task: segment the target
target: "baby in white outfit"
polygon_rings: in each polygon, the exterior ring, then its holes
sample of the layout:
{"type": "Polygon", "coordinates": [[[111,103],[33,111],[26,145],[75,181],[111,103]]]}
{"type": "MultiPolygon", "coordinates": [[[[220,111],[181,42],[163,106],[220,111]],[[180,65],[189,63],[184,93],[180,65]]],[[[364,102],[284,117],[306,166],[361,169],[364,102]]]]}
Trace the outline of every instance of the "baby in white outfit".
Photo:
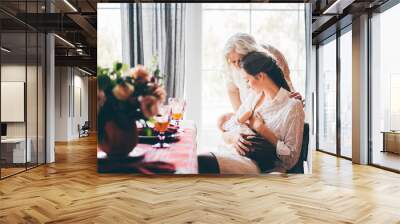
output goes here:
{"type": "Polygon", "coordinates": [[[249,127],[249,120],[253,113],[253,111],[247,111],[245,112],[239,116],[235,114],[231,113],[224,115],[221,119],[220,129],[224,132],[229,132],[232,134],[236,134],[236,135],[240,134],[249,135],[255,135],[255,134],[249,127]]]}
{"type": "Polygon", "coordinates": [[[219,121],[219,128],[224,132],[228,132],[234,135],[240,135],[238,134],[249,135],[256,135],[256,134],[249,126],[249,121],[252,116],[253,116],[256,104],[260,98],[259,94],[255,99],[251,99],[249,98],[245,100],[251,101],[253,102],[247,102],[240,107],[238,111],[235,113],[229,113],[222,116],[219,121]]]}

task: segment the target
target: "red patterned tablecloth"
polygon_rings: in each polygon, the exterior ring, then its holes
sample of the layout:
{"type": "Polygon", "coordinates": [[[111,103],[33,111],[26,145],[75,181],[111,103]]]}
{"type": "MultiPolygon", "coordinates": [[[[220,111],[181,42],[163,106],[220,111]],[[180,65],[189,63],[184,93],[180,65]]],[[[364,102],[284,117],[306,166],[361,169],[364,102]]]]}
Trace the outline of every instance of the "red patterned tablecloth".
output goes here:
{"type": "Polygon", "coordinates": [[[197,134],[196,128],[193,122],[189,121],[182,122],[182,127],[184,128],[184,132],[180,134],[180,140],[174,143],[170,143],[170,147],[163,149],[158,149],[154,148],[149,144],[138,144],[135,148],[130,154],[132,156],[141,155],[145,154],[144,161],[149,162],[161,161],[174,164],[176,169],[176,174],[198,174],[197,153],[197,134]]]}

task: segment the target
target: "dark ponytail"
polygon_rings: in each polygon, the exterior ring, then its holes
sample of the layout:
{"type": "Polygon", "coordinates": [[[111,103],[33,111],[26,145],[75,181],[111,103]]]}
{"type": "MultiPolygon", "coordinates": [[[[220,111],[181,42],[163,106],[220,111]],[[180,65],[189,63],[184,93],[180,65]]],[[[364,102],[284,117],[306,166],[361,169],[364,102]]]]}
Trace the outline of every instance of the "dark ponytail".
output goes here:
{"type": "Polygon", "coordinates": [[[249,75],[255,76],[261,72],[264,72],[280,89],[281,87],[289,91],[291,91],[285,79],[282,71],[279,67],[274,59],[266,54],[261,52],[252,52],[243,57],[241,61],[241,66],[249,75]]]}

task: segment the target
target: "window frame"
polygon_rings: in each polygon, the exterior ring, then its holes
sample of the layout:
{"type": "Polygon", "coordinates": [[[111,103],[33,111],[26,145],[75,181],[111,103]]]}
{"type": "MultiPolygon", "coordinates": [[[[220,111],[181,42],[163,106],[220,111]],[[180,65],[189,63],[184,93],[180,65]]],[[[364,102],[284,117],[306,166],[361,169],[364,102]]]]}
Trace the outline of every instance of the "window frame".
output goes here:
{"type": "Polygon", "coordinates": [[[341,144],[341,119],[340,114],[341,110],[340,106],[341,102],[340,92],[341,72],[341,67],[340,62],[341,58],[340,51],[340,42],[341,36],[348,32],[352,32],[352,23],[349,23],[344,27],[324,39],[320,40],[316,45],[316,106],[316,150],[324,153],[348,160],[352,160],[352,158],[342,155],[341,144]],[[319,79],[320,75],[319,70],[319,50],[320,46],[328,43],[332,41],[336,41],[336,102],[336,152],[334,153],[324,150],[319,147],[320,143],[319,138],[319,121],[320,123],[319,116],[320,112],[319,107],[320,102],[319,95],[320,95],[319,88],[319,79]]]}
{"type": "Polygon", "coordinates": [[[367,108],[368,107],[367,115],[368,123],[368,144],[367,161],[368,165],[385,170],[397,173],[400,173],[400,170],[399,170],[382,165],[374,163],[373,160],[373,155],[374,151],[373,147],[373,143],[372,116],[373,116],[372,111],[372,89],[373,91],[372,85],[372,81],[373,71],[372,62],[373,64],[372,57],[373,53],[372,48],[373,48],[372,21],[375,15],[373,14],[381,14],[390,9],[400,4],[399,0],[389,0],[373,10],[368,12],[368,29],[367,33],[368,43],[368,67],[367,71],[368,85],[368,98],[367,102],[368,102],[367,108]]]}

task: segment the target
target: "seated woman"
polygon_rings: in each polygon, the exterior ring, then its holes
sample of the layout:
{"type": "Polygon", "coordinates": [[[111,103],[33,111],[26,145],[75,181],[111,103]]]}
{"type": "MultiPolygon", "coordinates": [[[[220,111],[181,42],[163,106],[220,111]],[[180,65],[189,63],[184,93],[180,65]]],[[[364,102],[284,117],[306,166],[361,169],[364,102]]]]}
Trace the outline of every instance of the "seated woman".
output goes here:
{"type": "Polygon", "coordinates": [[[285,172],[290,169],[297,163],[300,153],[302,141],[304,121],[304,116],[303,105],[301,101],[290,97],[289,87],[280,69],[273,58],[261,52],[253,52],[248,54],[242,59],[241,66],[241,72],[248,85],[253,90],[239,108],[235,114],[226,118],[227,121],[220,124],[226,144],[215,151],[198,156],[199,166],[199,173],[244,174],[256,174],[262,172],[269,172],[274,171],[285,172]],[[257,147],[245,147],[243,144],[247,142],[243,137],[252,138],[257,138],[261,137],[265,140],[263,145],[258,144],[257,147]]]}

